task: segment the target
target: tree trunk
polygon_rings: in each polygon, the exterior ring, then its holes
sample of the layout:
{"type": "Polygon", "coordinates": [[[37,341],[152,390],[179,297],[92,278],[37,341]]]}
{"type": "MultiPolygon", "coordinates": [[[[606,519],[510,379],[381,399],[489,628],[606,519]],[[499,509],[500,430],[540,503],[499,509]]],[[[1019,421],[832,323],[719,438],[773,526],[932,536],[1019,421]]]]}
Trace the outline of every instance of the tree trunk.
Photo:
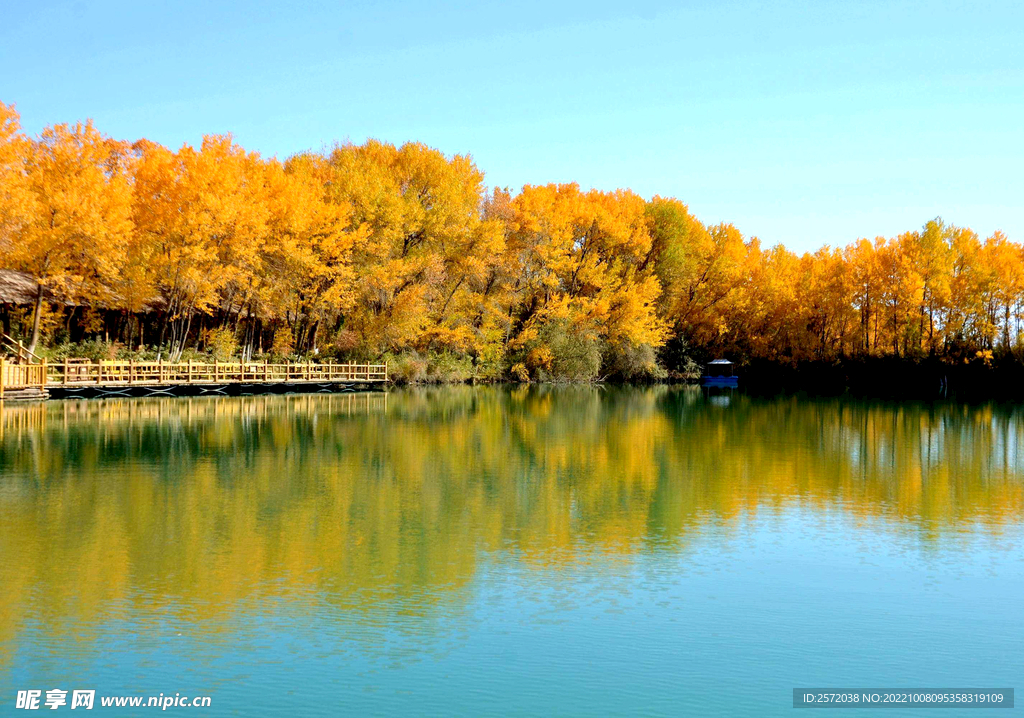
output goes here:
{"type": "Polygon", "coordinates": [[[29,353],[34,353],[40,340],[41,315],[44,287],[40,282],[37,286],[37,292],[33,314],[33,324],[32,333],[28,349],[29,353]]]}
{"type": "Polygon", "coordinates": [[[1009,322],[1010,318],[1010,305],[1008,302],[1004,304],[1004,313],[1003,330],[1004,336],[1004,348],[1008,351],[1010,348],[1009,322]]]}
{"type": "Polygon", "coordinates": [[[316,320],[313,325],[310,334],[310,350],[316,353],[317,347],[317,338],[320,325],[320,320],[316,320]]]}

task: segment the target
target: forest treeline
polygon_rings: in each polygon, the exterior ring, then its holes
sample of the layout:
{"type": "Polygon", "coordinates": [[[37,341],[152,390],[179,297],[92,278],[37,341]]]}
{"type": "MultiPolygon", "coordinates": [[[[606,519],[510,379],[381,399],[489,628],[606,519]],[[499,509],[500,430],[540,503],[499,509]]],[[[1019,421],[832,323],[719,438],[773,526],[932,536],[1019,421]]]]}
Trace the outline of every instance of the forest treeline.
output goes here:
{"type": "Polygon", "coordinates": [[[519,193],[485,187],[483,174],[468,156],[450,156],[415,142],[399,147],[374,140],[277,160],[246,151],[227,136],[206,136],[200,146],[172,150],[147,140],[121,141],[102,134],[91,122],[52,125],[33,138],[22,133],[14,106],[0,104],[0,267],[28,273],[39,283],[34,302],[4,305],[4,328],[34,347],[79,352],[89,340],[131,352],[174,358],[197,350],[225,356],[335,356],[347,359],[389,358],[397,375],[413,379],[446,372],[460,377],[528,379],[646,378],[687,371],[707,355],[788,363],[885,356],[985,362],[1021,349],[1024,249],[1001,233],[982,239],[972,230],[931,220],[921,230],[798,255],[781,246],[763,247],[730,224],[704,225],[677,198],[643,198],[628,190],[584,191],[576,184],[526,185],[519,193]]]}

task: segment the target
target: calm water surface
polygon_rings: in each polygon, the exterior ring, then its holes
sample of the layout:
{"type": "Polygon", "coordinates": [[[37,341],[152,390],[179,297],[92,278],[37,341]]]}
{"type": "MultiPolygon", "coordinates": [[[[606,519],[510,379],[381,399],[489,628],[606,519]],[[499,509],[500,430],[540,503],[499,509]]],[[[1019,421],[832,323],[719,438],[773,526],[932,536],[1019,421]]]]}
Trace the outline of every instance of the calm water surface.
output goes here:
{"type": "MultiPolygon", "coordinates": [[[[691,388],[464,388],[376,394],[65,402],[2,408],[0,430],[0,714],[12,713],[17,689],[96,688],[97,694],[210,695],[210,709],[167,709],[197,715],[791,715],[794,686],[1024,687],[1024,410],[1007,406],[923,405],[710,396],[691,388]]],[[[932,710],[884,711],[877,715],[930,715],[932,710]]]]}

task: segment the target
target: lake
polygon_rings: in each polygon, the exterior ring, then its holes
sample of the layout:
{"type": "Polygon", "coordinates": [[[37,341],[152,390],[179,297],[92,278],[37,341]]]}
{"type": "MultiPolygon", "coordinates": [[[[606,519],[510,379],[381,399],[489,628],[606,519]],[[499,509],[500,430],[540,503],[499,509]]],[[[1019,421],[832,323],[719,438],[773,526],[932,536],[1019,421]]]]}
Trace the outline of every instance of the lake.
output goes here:
{"type": "MultiPolygon", "coordinates": [[[[794,687],[1013,687],[1024,674],[1024,412],[1018,406],[762,398],[683,387],[539,387],[429,388],[362,394],[74,401],[4,406],[0,419],[0,714],[12,709],[19,689],[69,690],[94,689],[99,713],[133,714],[99,706],[99,695],[209,695],[206,709],[168,708],[168,714],[297,716],[386,715],[420,716],[791,715],[794,687]]],[[[886,709],[878,715],[931,715],[927,709],[886,709]]],[[[977,713],[944,708],[942,716],[977,713]]]]}

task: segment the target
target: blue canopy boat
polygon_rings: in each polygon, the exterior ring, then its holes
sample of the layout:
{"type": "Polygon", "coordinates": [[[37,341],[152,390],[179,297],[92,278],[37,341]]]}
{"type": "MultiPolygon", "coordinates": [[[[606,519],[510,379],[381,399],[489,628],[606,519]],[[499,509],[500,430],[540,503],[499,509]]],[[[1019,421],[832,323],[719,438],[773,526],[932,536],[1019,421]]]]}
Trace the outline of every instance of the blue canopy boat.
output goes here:
{"type": "Polygon", "coordinates": [[[707,364],[701,379],[702,385],[707,386],[738,386],[738,377],[735,373],[733,363],[725,359],[716,359],[707,364]]]}

